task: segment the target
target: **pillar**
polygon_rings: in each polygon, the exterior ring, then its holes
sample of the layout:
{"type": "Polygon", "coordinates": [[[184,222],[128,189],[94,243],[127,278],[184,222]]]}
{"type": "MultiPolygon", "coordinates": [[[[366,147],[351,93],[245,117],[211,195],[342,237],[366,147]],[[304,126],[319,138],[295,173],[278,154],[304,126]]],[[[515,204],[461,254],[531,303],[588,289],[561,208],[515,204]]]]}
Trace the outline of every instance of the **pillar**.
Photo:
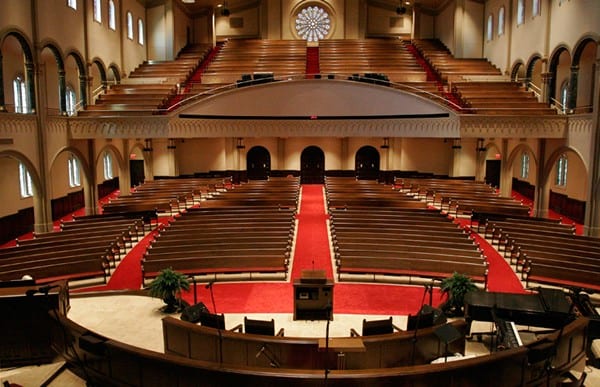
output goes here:
{"type": "Polygon", "coordinates": [[[477,181],[484,181],[485,175],[485,162],[486,154],[487,150],[484,145],[484,138],[478,138],[476,148],[476,166],[475,177],[477,181]]]}
{"type": "Polygon", "coordinates": [[[285,156],[286,139],[284,138],[278,138],[277,141],[277,169],[281,170],[285,170],[286,169],[285,156]]]}
{"type": "Polygon", "coordinates": [[[154,177],[153,168],[153,156],[152,139],[145,139],[145,145],[143,149],[144,165],[144,171],[145,181],[150,181],[154,180],[153,175],[154,177]]]}
{"type": "Polygon", "coordinates": [[[512,186],[511,181],[512,174],[508,164],[508,139],[502,139],[501,160],[500,185],[500,196],[511,197],[511,190],[512,186]]]}
{"type": "Polygon", "coordinates": [[[168,139],[167,152],[168,163],[169,169],[169,175],[172,176],[179,176],[179,172],[177,159],[176,152],[176,140],[171,138],[172,139],[168,139]]]}
{"type": "Polygon", "coordinates": [[[348,159],[348,155],[349,139],[345,137],[341,139],[340,143],[341,165],[341,169],[344,170],[350,170],[355,168],[351,167],[350,168],[350,163],[348,159]]]}
{"type": "Polygon", "coordinates": [[[82,108],[83,108],[87,107],[88,103],[87,84],[87,77],[84,75],[80,74],[79,79],[79,84],[81,100],[81,104],[82,108]]]}
{"type": "Polygon", "coordinates": [[[595,106],[593,110],[592,123],[592,134],[591,138],[592,156],[592,161],[588,172],[589,190],[584,228],[585,235],[600,237],[600,143],[600,105],[598,101],[600,100],[600,51],[598,51],[595,64],[593,99],[595,106]]]}
{"type": "Polygon", "coordinates": [[[567,106],[565,106],[567,112],[571,112],[575,109],[577,104],[578,80],[579,66],[570,66],[570,76],[568,85],[567,96],[567,106]]]}
{"type": "Polygon", "coordinates": [[[545,72],[541,74],[542,81],[541,90],[541,102],[548,103],[550,102],[552,81],[553,79],[553,74],[549,72],[545,72]]]}
{"type": "Polygon", "coordinates": [[[36,104],[35,83],[35,75],[34,66],[33,62],[25,62],[25,68],[26,72],[25,79],[29,102],[31,109],[31,113],[35,113],[37,108],[36,104]]]}
{"type": "Polygon", "coordinates": [[[4,87],[3,72],[3,59],[1,51],[0,53],[0,112],[6,112],[5,103],[4,87]]]}
{"type": "Polygon", "coordinates": [[[97,173],[96,172],[97,166],[95,162],[96,158],[95,155],[94,140],[90,139],[87,142],[88,160],[89,172],[89,176],[86,176],[86,185],[84,188],[84,199],[85,215],[93,215],[97,213],[98,191],[96,180],[97,173]]]}
{"type": "Polygon", "coordinates": [[[534,215],[538,217],[545,217],[548,215],[549,201],[549,191],[546,186],[548,183],[548,178],[545,174],[545,168],[546,160],[545,156],[546,148],[546,139],[538,139],[538,160],[535,186],[536,186],[534,201],[534,215]]]}
{"type": "Polygon", "coordinates": [[[59,111],[61,115],[66,115],[67,113],[66,100],[66,77],[64,69],[60,69],[58,72],[59,94],[59,111]]]}
{"type": "Polygon", "coordinates": [[[452,139],[452,158],[451,162],[449,166],[449,176],[455,177],[460,175],[460,169],[461,153],[462,147],[460,139],[452,139]]]}
{"type": "Polygon", "coordinates": [[[130,174],[129,151],[128,153],[129,147],[129,140],[124,138],[123,143],[124,155],[123,160],[123,164],[119,166],[119,188],[121,195],[130,195],[131,179],[130,174]]]}

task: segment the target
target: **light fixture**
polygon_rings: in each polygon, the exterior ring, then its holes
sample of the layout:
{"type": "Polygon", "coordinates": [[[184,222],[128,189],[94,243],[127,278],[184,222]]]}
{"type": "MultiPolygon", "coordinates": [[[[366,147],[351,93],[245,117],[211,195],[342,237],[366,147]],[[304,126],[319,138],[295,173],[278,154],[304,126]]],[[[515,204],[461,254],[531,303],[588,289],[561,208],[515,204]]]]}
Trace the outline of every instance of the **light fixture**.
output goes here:
{"type": "Polygon", "coordinates": [[[384,137],[383,140],[383,144],[379,147],[382,149],[388,149],[389,147],[389,139],[388,137],[384,137]]]}
{"type": "Polygon", "coordinates": [[[230,11],[228,8],[227,2],[225,2],[222,4],[217,5],[218,8],[221,8],[220,15],[226,17],[230,16],[230,11]]]}
{"type": "Polygon", "coordinates": [[[237,138],[237,143],[236,148],[239,149],[245,149],[244,140],[243,138],[237,138]]]}
{"type": "Polygon", "coordinates": [[[195,0],[182,0],[182,2],[187,4],[191,4],[195,3],[195,0]]]}

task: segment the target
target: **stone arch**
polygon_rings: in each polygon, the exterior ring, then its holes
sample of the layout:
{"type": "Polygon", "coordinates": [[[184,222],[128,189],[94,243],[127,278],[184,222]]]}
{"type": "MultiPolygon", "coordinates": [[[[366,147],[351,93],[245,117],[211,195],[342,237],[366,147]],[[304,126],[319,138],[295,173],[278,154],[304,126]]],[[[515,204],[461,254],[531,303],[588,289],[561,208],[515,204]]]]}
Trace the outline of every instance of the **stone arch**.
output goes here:
{"type": "Polygon", "coordinates": [[[536,67],[538,63],[543,63],[543,59],[541,55],[536,53],[531,56],[527,63],[526,68],[526,74],[525,79],[526,77],[528,88],[530,84],[536,85],[541,91],[542,84],[542,80],[541,76],[543,69],[537,73],[536,71],[536,67]]]}
{"type": "Polygon", "coordinates": [[[74,147],[69,146],[59,149],[51,159],[49,166],[49,171],[51,171],[59,155],[66,153],[72,153],[79,161],[83,179],[82,186],[84,194],[84,202],[86,214],[94,214],[96,210],[97,192],[97,188],[95,184],[95,177],[92,172],[92,168],[81,151],[74,147]]]}
{"type": "Polygon", "coordinates": [[[558,72],[560,59],[562,55],[566,53],[570,56],[570,52],[567,46],[562,44],[555,48],[549,58],[549,63],[548,72],[551,74],[550,79],[548,86],[548,100],[543,102],[551,103],[553,99],[558,100],[557,89],[559,85],[557,81],[558,72]]]}
{"type": "Polygon", "coordinates": [[[576,44],[572,56],[571,79],[569,98],[569,109],[577,113],[587,112],[591,112],[595,103],[593,90],[594,86],[594,75],[599,45],[600,47],[600,37],[596,35],[583,36],[576,44]]]}
{"type": "Polygon", "coordinates": [[[31,177],[33,194],[33,215],[34,221],[33,230],[36,232],[46,232],[51,231],[51,217],[47,213],[49,210],[49,205],[45,205],[46,197],[40,175],[35,166],[28,157],[20,152],[12,150],[0,151],[0,159],[5,157],[14,159],[21,163],[25,166],[31,177]]]}
{"type": "Polygon", "coordinates": [[[5,40],[9,37],[16,39],[23,53],[24,60],[25,74],[24,80],[26,85],[28,102],[32,113],[36,113],[35,84],[34,80],[35,76],[33,54],[32,49],[33,45],[22,31],[11,28],[0,33],[0,111],[4,110],[5,103],[4,96],[4,85],[2,67],[2,54],[1,49],[4,44],[5,40]]]}
{"type": "Polygon", "coordinates": [[[115,84],[119,84],[121,81],[121,76],[120,71],[118,67],[115,63],[111,63],[108,67],[107,78],[107,82],[111,83],[109,82],[113,79],[115,84]]]}
{"type": "Polygon", "coordinates": [[[321,148],[315,145],[304,148],[301,154],[301,183],[306,184],[323,184],[325,173],[325,154],[321,148]]]}
{"type": "MultiPolygon", "coordinates": [[[[97,90],[100,86],[104,90],[107,86],[107,76],[106,67],[104,63],[101,59],[97,57],[91,60],[92,66],[89,72],[93,73],[94,69],[97,69],[98,73],[100,77],[100,82],[98,83],[94,78],[94,82],[91,90],[97,90]]],[[[93,77],[92,73],[89,75],[93,77]]]]}
{"type": "Polygon", "coordinates": [[[513,65],[511,69],[510,77],[511,81],[518,81],[516,82],[523,80],[527,77],[526,71],[526,67],[523,61],[521,60],[517,60],[513,65]]]}
{"type": "Polygon", "coordinates": [[[267,179],[270,175],[271,167],[271,160],[270,153],[267,148],[260,146],[254,146],[246,153],[246,160],[247,168],[246,166],[247,175],[248,179],[253,180],[263,180],[267,179]]]}
{"type": "MultiPolygon", "coordinates": [[[[55,59],[57,68],[58,86],[58,106],[60,114],[62,115],[66,114],[67,110],[66,101],[66,88],[65,67],[63,55],[60,49],[56,43],[49,41],[42,46],[42,50],[47,49],[51,52],[55,59]]],[[[41,57],[38,57],[38,60],[42,61],[41,57]]],[[[52,91],[47,90],[47,94],[52,91]]],[[[50,76],[47,72],[46,77],[50,76]]],[[[50,103],[47,101],[47,105],[50,103]]]]}
{"type": "MultiPolygon", "coordinates": [[[[515,163],[520,162],[520,157],[523,152],[528,152],[530,156],[530,161],[534,161],[536,168],[529,170],[535,173],[534,183],[535,181],[535,189],[538,190],[540,188],[537,183],[539,180],[537,175],[539,162],[537,157],[534,151],[529,144],[525,143],[520,143],[512,150],[507,158],[506,167],[506,172],[510,174],[506,177],[506,181],[511,181],[511,191],[515,189],[512,185],[512,180],[514,176],[513,172],[515,167],[515,163]]],[[[534,203],[536,196],[534,191],[532,194],[533,198],[530,198],[534,203]]]]}
{"type": "Polygon", "coordinates": [[[100,149],[97,156],[95,161],[95,165],[98,165],[104,152],[108,151],[109,152],[114,156],[116,162],[119,169],[120,171],[124,166],[124,159],[119,150],[114,145],[110,144],[106,144],[105,146],[100,149]]]}
{"type": "Polygon", "coordinates": [[[65,58],[73,58],[76,64],[78,70],[79,82],[79,89],[80,99],[84,107],[87,106],[89,99],[87,88],[87,69],[82,55],[78,51],[74,50],[70,50],[70,51],[66,53],[65,58]]]}

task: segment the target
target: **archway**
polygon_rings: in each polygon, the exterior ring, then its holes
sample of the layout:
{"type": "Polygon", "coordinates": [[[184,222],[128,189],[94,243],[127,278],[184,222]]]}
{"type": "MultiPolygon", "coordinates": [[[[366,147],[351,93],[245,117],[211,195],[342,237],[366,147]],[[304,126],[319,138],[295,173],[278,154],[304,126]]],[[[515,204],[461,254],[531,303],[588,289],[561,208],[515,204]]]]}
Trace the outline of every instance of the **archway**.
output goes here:
{"type": "Polygon", "coordinates": [[[571,56],[566,47],[562,46],[556,49],[549,62],[549,71],[551,75],[548,95],[549,101],[544,101],[551,104],[559,102],[562,111],[566,110],[568,92],[570,87],[571,64],[572,60],[571,56]]]}
{"type": "Polygon", "coordinates": [[[302,151],[301,158],[301,184],[324,184],[324,171],[325,157],[323,152],[319,147],[313,146],[309,146],[302,151]]]}
{"type": "Polygon", "coordinates": [[[271,163],[269,151],[265,148],[261,146],[253,146],[247,153],[247,176],[249,180],[265,180],[269,178],[271,167],[271,163]]]}
{"type": "Polygon", "coordinates": [[[125,167],[123,159],[118,149],[113,145],[110,144],[103,147],[98,153],[95,164],[96,166],[96,180],[98,183],[98,198],[101,199],[104,197],[121,188],[121,181],[124,176],[125,171],[124,168],[125,167]]]}
{"type": "Polygon", "coordinates": [[[595,38],[586,37],[579,42],[574,49],[571,78],[572,93],[569,102],[569,109],[576,113],[585,113],[592,112],[594,103],[593,93],[595,84],[594,75],[596,58],[599,38],[595,38]]]}
{"type": "Polygon", "coordinates": [[[371,146],[362,146],[357,152],[355,158],[355,174],[357,179],[371,180],[375,180],[379,178],[380,164],[380,156],[378,150],[371,146]]]}
{"type": "Polygon", "coordinates": [[[538,161],[535,153],[531,147],[527,144],[523,143],[514,148],[507,160],[508,168],[505,170],[511,174],[507,177],[507,181],[511,181],[511,192],[515,192],[519,195],[530,201],[535,209],[535,204],[536,192],[538,181],[537,175],[538,171],[538,161]]]}
{"type": "Polygon", "coordinates": [[[527,87],[534,90],[536,93],[541,94],[542,86],[542,70],[543,72],[542,64],[543,66],[541,55],[533,55],[530,59],[527,65],[526,76],[527,83],[527,87]]]}
{"type": "Polygon", "coordinates": [[[518,82],[525,82],[527,77],[526,70],[525,66],[523,62],[519,60],[519,61],[514,64],[511,71],[511,81],[518,82]]]}
{"type": "MultiPolygon", "coordinates": [[[[140,144],[135,144],[132,148],[128,156],[129,160],[129,177],[130,187],[134,187],[143,183],[147,177],[153,178],[152,174],[150,170],[149,160],[146,160],[146,154],[150,155],[153,149],[149,146],[144,146],[140,144]]],[[[127,193],[122,192],[122,194],[129,194],[129,190],[127,193]]],[[[146,144],[151,146],[151,143],[146,144]]]]}
{"type": "Polygon", "coordinates": [[[85,214],[95,214],[97,202],[97,190],[90,166],[80,150],[74,147],[65,147],[56,153],[51,162],[49,171],[52,183],[48,190],[48,196],[51,200],[51,204],[52,220],[57,220],[64,216],[81,208],[85,208],[85,214]]]}
{"type": "Polygon", "coordinates": [[[6,110],[6,105],[13,105],[12,111],[23,113],[34,113],[36,110],[36,105],[34,85],[34,70],[33,57],[31,49],[32,45],[27,40],[24,34],[18,31],[8,31],[4,36],[0,37],[0,111],[6,110]],[[5,91],[4,87],[7,83],[4,79],[5,74],[8,74],[10,85],[18,76],[24,86],[23,93],[19,98],[11,92],[12,99],[5,101],[5,91]],[[19,99],[20,103],[18,105],[16,99],[19,99]],[[23,111],[17,111],[19,107],[23,111]]]}

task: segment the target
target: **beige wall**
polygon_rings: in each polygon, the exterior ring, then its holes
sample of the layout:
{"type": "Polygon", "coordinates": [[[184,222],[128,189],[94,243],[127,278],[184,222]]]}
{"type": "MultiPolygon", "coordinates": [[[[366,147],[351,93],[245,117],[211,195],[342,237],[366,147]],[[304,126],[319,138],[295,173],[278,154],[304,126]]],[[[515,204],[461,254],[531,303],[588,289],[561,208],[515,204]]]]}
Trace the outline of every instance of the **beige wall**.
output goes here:
{"type": "Polygon", "coordinates": [[[455,13],[455,0],[451,0],[453,1],[448,2],[446,7],[435,17],[435,22],[434,27],[435,35],[451,52],[455,51],[454,31],[455,19],[454,17],[455,13]]]}
{"type": "Polygon", "coordinates": [[[410,35],[412,31],[412,14],[409,12],[403,15],[396,14],[395,9],[392,10],[372,5],[368,5],[367,8],[367,36],[387,36],[410,35]]]}
{"type": "Polygon", "coordinates": [[[486,3],[484,15],[484,47],[483,56],[487,58],[493,64],[504,72],[510,72],[511,66],[510,59],[508,54],[510,31],[510,13],[508,4],[508,0],[491,0],[486,3]],[[498,35],[498,16],[500,7],[504,7],[504,34],[498,35]],[[489,15],[492,15],[493,23],[493,29],[492,40],[487,41],[487,21],[489,15]]]}
{"type": "Polygon", "coordinates": [[[122,0],[122,11],[120,19],[120,23],[117,28],[123,28],[122,35],[122,48],[123,56],[121,69],[123,73],[128,74],[147,58],[146,49],[149,40],[146,38],[143,46],[138,43],[138,19],[141,18],[144,22],[144,31],[147,37],[147,32],[148,27],[145,18],[145,9],[140,3],[135,0],[122,0]],[[133,36],[133,40],[127,39],[127,19],[126,15],[129,10],[132,14],[133,18],[133,28],[134,32],[133,36]]]}
{"type": "Polygon", "coordinates": [[[2,217],[17,213],[19,210],[33,206],[33,198],[20,198],[19,173],[19,162],[15,159],[7,157],[0,157],[0,178],[0,182],[2,189],[2,206],[0,206],[0,217],[2,217]]]}

